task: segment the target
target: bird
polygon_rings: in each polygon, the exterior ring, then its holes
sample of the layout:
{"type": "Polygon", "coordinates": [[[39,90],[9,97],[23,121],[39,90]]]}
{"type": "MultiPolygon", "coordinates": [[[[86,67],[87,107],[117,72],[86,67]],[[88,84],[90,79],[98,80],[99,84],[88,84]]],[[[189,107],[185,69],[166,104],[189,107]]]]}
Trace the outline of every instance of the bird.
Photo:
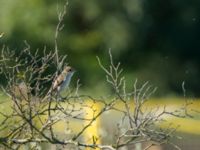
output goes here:
{"type": "Polygon", "coordinates": [[[62,72],[60,72],[62,73],[58,75],[53,82],[53,83],[50,89],[47,94],[48,95],[49,95],[53,92],[57,92],[57,94],[61,94],[60,93],[68,88],[72,77],[75,72],[75,69],[70,66],[65,66],[62,72]]]}

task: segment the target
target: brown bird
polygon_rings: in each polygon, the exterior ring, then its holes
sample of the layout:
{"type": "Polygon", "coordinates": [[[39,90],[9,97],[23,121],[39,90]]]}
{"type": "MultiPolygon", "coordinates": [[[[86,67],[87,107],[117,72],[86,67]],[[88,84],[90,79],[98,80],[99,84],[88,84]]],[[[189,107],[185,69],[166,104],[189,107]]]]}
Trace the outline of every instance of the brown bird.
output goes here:
{"type": "Polygon", "coordinates": [[[57,91],[59,93],[66,89],[66,87],[67,89],[69,85],[72,77],[75,71],[76,70],[69,66],[66,66],[63,71],[62,71],[60,75],[57,76],[53,83],[51,88],[48,93],[48,95],[55,91],[57,91]]]}

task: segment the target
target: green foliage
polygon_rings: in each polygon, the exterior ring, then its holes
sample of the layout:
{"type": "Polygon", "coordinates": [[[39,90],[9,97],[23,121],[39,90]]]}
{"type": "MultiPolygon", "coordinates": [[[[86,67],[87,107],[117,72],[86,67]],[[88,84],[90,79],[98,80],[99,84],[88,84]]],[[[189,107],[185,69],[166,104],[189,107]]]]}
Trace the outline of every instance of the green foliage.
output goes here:
{"type": "MultiPolygon", "coordinates": [[[[77,0],[68,0],[67,14],[64,21],[65,26],[60,35],[58,40],[59,50],[60,54],[68,54],[68,62],[73,66],[79,70],[77,78],[81,78],[83,83],[91,85],[88,81],[94,84],[98,79],[100,85],[102,80],[100,71],[97,67],[96,55],[103,57],[107,54],[108,49],[111,48],[113,53],[118,60],[121,60],[124,67],[128,69],[127,76],[132,73],[136,77],[142,80],[150,80],[157,85],[161,87],[160,91],[164,94],[173,93],[182,94],[180,88],[182,81],[185,81],[191,91],[191,94],[199,96],[198,87],[200,80],[198,77],[200,74],[199,68],[200,64],[199,57],[199,46],[198,42],[199,36],[199,22],[198,18],[199,12],[199,2],[192,0],[188,5],[188,1],[169,1],[164,3],[160,0],[152,1],[128,0],[120,1],[113,0],[107,1],[104,0],[100,1],[87,0],[83,1],[77,0]]],[[[8,0],[0,2],[0,31],[5,33],[4,39],[0,39],[0,43],[5,43],[10,47],[19,51],[23,44],[23,40],[27,40],[31,45],[33,52],[38,48],[43,49],[44,45],[51,50],[54,44],[54,33],[56,25],[58,21],[57,16],[57,9],[62,11],[62,6],[65,1],[33,0],[8,0]]],[[[98,83],[96,89],[99,89],[98,83]]]]}

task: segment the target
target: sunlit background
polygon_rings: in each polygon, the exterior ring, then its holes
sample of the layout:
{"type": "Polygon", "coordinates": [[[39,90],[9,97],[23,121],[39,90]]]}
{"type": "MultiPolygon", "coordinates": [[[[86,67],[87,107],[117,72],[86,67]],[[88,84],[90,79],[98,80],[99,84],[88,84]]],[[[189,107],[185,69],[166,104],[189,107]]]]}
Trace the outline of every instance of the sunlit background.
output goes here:
{"type": "MultiPolygon", "coordinates": [[[[67,62],[77,70],[73,80],[74,86],[77,79],[80,79],[82,85],[81,91],[98,95],[107,94],[110,90],[106,84],[104,72],[99,68],[96,56],[100,56],[105,64],[109,62],[108,50],[111,49],[116,62],[120,61],[124,70],[124,74],[128,83],[130,89],[136,77],[141,84],[148,80],[154,86],[159,87],[153,97],[162,98],[183,97],[182,83],[185,82],[186,96],[196,100],[200,95],[199,89],[200,81],[200,27],[200,1],[194,0],[187,1],[175,0],[164,1],[162,0],[144,1],[138,0],[125,0],[121,1],[113,0],[102,0],[98,1],[90,0],[69,0],[66,14],[64,22],[65,26],[59,35],[58,43],[59,47],[59,54],[68,54],[67,62]]],[[[0,41],[0,46],[7,45],[11,50],[19,51],[25,47],[24,39],[31,45],[32,52],[39,48],[42,54],[45,45],[49,51],[54,49],[54,37],[56,25],[58,21],[57,16],[57,12],[63,9],[64,1],[58,0],[0,0],[0,33],[4,33],[3,37],[0,41]]]]}

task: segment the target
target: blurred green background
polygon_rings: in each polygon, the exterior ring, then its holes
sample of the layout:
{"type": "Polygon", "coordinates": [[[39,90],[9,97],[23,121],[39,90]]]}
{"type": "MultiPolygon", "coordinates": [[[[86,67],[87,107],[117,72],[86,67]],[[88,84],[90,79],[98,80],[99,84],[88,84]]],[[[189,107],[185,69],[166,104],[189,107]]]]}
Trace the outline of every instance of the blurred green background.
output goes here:
{"type": "MultiPolygon", "coordinates": [[[[144,0],[125,0],[121,1],[113,0],[102,0],[98,1],[90,0],[68,0],[69,4],[67,8],[67,14],[64,21],[65,27],[60,34],[58,43],[59,45],[60,54],[68,54],[67,61],[78,71],[74,77],[74,81],[80,77],[82,88],[85,92],[93,90],[93,93],[99,94],[108,91],[106,83],[102,82],[105,78],[103,72],[98,66],[96,55],[100,56],[105,64],[108,64],[108,49],[111,48],[116,61],[120,61],[124,69],[124,73],[130,88],[136,78],[142,83],[148,81],[159,89],[155,96],[182,96],[183,94],[181,86],[182,82],[186,81],[186,91],[187,96],[192,96],[199,97],[200,71],[200,27],[200,1],[194,0],[187,1],[175,0],[170,0],[166,1],[160,0],[154,0],[150,1],[144,0]],[[131,78],[133,82],[129,82],[131,78]]],[[[45,45],[49,51],[54,49],[54,34],[57,22],[57,9],[62,10],[65,1],[45,0],[0,0],[0,31],[5,33],[4,37],[0,40],[0,45],[7,44],[12,50],[20,51],[24,46],[24,39],[30,44],[33,51],[38,48],[42,51],[45,45]]]]}

